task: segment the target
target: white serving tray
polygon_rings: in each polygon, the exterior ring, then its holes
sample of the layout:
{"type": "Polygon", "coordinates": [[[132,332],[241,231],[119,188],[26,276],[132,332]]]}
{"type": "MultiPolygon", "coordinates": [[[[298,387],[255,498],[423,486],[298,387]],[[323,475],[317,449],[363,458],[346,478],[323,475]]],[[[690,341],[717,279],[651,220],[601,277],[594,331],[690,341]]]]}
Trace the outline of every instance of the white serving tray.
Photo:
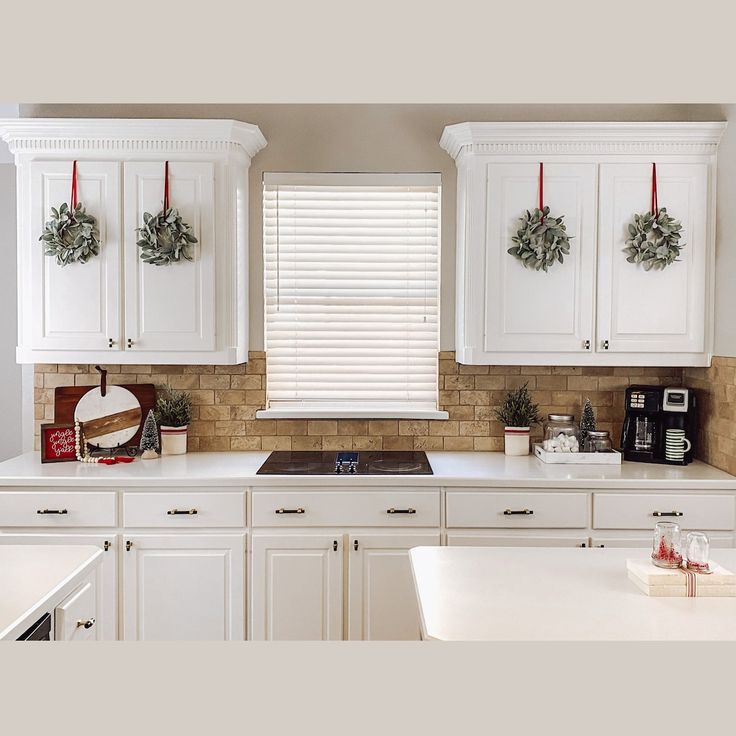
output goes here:
{"type": "Polygon", "coordinates": [[[542,462],[550,464],[569,464],[592,465],[620,465],[622,461],[622,456],[620,452],[615,450],[609,453],[586,453],[582,452],[576,453],[556,453],[545,451],[540,443],[534,443],[534,453],[542,462]]]}

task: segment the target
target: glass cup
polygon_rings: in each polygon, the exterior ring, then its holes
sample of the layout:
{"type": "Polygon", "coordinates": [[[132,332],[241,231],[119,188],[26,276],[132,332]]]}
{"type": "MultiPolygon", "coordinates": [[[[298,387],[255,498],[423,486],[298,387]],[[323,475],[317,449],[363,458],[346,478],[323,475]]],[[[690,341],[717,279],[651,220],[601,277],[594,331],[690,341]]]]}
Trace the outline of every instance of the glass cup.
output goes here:
{"type": "Polygon", "coordinates": [[[679,525],[673,522],[658,522],[655,526],[654,533],[652,559],[653,564],[659,567],[666,568],[680,568],[683,558],[680,551],[681,543],[681,533],[679,525]]]}
{"type": "Polygon", "coordinates": [[[686,537],[685,551],[686,563],[687,568],[697,572],[709,572],[709,540],[706,534],[699,532],[689,532],[686,537]]]}

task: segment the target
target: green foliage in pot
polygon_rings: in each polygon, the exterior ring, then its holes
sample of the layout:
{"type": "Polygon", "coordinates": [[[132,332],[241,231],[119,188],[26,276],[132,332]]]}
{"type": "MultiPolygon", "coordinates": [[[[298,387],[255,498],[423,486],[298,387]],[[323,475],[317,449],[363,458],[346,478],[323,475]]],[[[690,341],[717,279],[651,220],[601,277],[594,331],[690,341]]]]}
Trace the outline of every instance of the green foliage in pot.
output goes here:
{"type": "Polygon", "coordinates": [[[508,393],[500,407],[495,410],[496,418],[507,427],[528,427],[541,422],[538,405],[532,402],[531,396],[526,384],[508,393]]]}
{"type": "Polygon", "coordinates": [[[180,427],[188,425],[191,421],[192,409],[192,398],[189,393],[176,390],[167,385],[157,396],[156,409],[155,414],[159,426],[180,427]]]}

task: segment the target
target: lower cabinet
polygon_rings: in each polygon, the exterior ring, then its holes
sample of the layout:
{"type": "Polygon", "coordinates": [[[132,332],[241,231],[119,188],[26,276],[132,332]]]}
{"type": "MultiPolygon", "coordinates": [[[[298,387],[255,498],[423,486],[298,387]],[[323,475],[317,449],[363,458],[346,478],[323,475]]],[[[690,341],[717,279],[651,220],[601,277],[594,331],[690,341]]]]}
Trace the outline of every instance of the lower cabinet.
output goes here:
{"type": "Polygon", "coordinates": [[[487,546],[510,547],[587,547],[589,540],[587,535],[576,535],[552,534],[546,535],[539,533],[532,535],[526,535],[510,533],[505,534],[495,533],[447,532],[447,546],[487,546]]]}
{"type": "Polygon", "coordinates": [[[346,637],[352,640],[418,640],[420,636],[419,616],[407,550],[415,546],[440,544],[440,534],[401,532],[343,534],[338,532],[262,534],[255,532],[252,540],[251,639],[256,640],[341,640],[346,637]],[[344,609],[347,613],[347,621],[342,620],[344,609]]]}
{"type": "Polygon", "coordinates": [[[348,639],[353,640],[420,640],[420,624],[418,607],[408,552],[411,548],[419,546],[438,546],[441,540],[439,534],[424,534],[373,533],[349,535],[348,543],[348,639]]]}
{"type": "Polygon", "coordinates": [[[254,533],[252,539],[251,639],[256,640],[339,640],[343,638],[343,535],[334,533],[292,534],[288,533],[262,535],[254,533]]]}
{"type": "Polygon", "coordinates": [[[243,640],[245,632],[245,534],[188,534],[174,535],[126,534],[123,538],[123,585],[123,638],[127,640],[148,641],[177,640],[243,640]]]}
{"type": "MultiPolygon", "coordinates": [[[[118,606],[117,587],[118,582],[117,567],[118,536],[114,535],[82,534],[31,533],[29,534],[0,534],[0,544],[61,545],[93,545],[101,547],[105,552],[101,566],[100,582],[95,587],[95,599],[96,610],[99,611],[100,626],[95,626],[94,637],[109,641],[117,640],[117,610],[118,606]]],[[[77,637],[85,634],[90,632],[78,632],[77,637]]]]}
{"type": "Polygon", "coordinates": [[[94,575],[80,586],[54,609],[54,641],[88,641],[97,640],[101,638],[97,620],[99,616],[97,612],[96,575],[94,575]]]}

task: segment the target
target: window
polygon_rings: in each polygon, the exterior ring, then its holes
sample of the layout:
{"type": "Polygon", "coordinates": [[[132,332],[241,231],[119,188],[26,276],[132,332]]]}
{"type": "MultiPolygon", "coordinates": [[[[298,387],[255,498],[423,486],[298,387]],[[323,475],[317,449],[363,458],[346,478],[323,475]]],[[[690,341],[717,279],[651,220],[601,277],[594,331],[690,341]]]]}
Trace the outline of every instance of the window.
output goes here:
{"type": "Polygon", "coordinates": [[[258,416],[447,418],[438,408],[440,175],[434,174],[264,174],[265,345],[267,353],[267,406],[258,416]]]}

